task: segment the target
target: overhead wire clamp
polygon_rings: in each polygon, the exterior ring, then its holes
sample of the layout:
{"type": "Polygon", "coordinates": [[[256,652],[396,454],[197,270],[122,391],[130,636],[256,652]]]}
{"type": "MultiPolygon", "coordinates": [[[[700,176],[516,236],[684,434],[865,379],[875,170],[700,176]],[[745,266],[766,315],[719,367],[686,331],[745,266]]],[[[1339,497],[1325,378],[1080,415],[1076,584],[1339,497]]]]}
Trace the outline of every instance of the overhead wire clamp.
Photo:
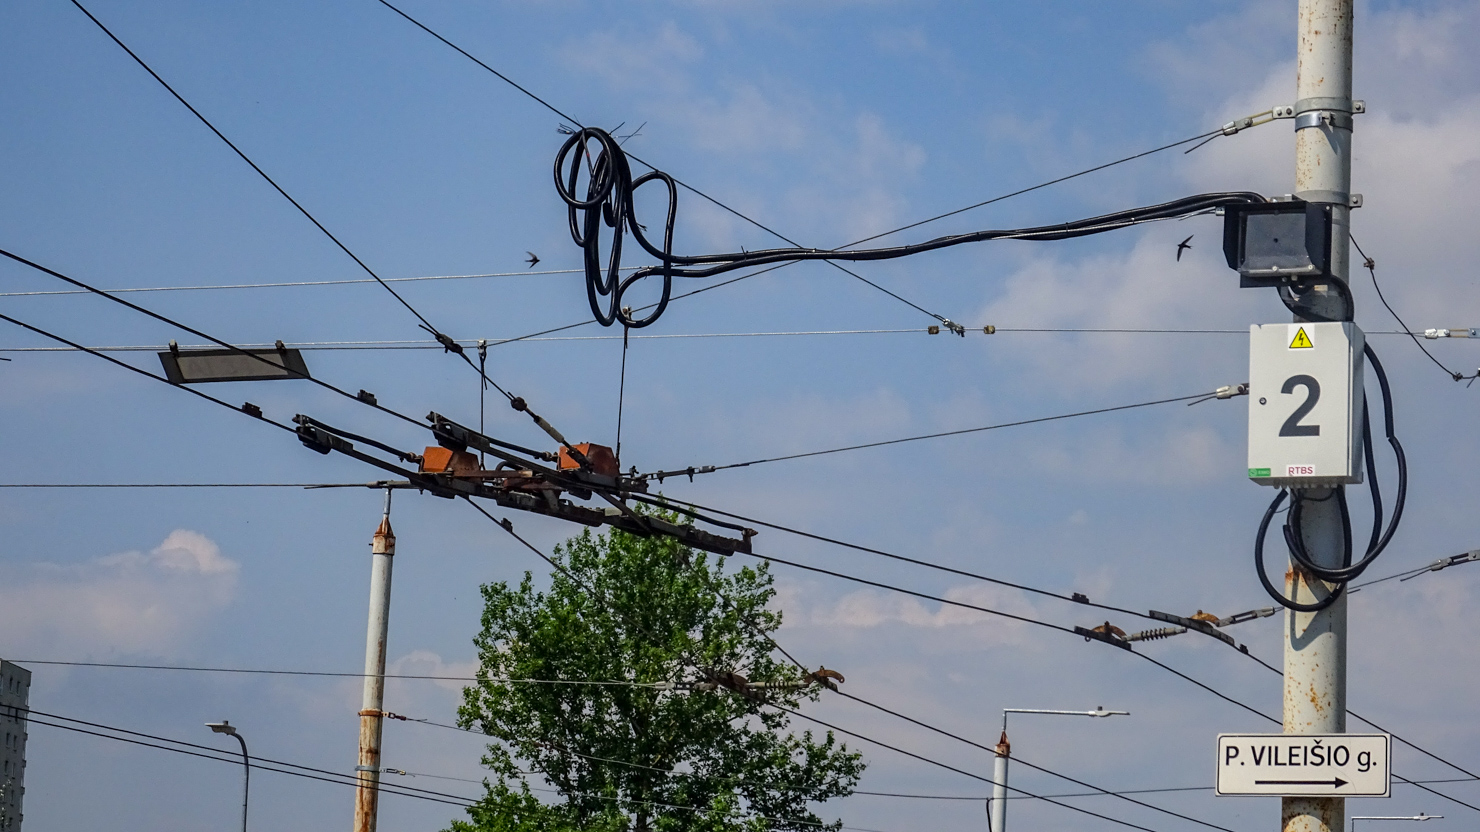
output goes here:
{"type": "Polygon", "coordinates": [[[1441,338],[1471,338],[1480,337],[1480,328],[1430,328],[1423,331],[1423,338],[1431,340],[1441,338]]]}
{"type": "Polygon", "coordinates": [[[1190,617],[1179,616],[1150,609],[1149,616],[1154,619],[1161,620],[1191,630],[1195,630],[1218,639],[1237,649],[1237,644],[1232,637],[1219,631],[1212,622],[1218,620],[1213,617],[1200,611],[1196,616],[1190,617]]]}
{"type": "Polygon", "coordinates": [[[1480,549],[1464,553],[1437,560],[1421,571],[1409,576],[1400,579],[1400,582],[1406,581],[1423,574],[1430,572],[1435,572],[1467,562],[1480,561],[1480,549]]]}
{"type": "Polygon", "coordinates": [[[1075,633],[1082,636],[1086,641],[1097,640],[1127,650],[1132,650],[1131,645],[1122,629],[1107,622],[1092,629],[1077,626],[1073,627],[1075,633]]]}
{"type": "Polygon", "coordinates": [[[1249,116],[1229,122],[1222,126],[1221,130],[1221,134],[1225,136],[1231,136],[1243,130],[1254,126],[1254,116],[1249,116]]]}
{"type": "Polygon", "coordinates": [[[449,336],[434,329],[422,323],[420,327],[432,335],[435,340],[444,347],[444,352],[451,352],[460,355],[464,355],[464,347],[449,336]]]}
{"type": "Polygon", "coordinates": [[[1249,391],[1249,384],[1246,382],[1238,385],[1225,385],[1218,388],[1212,393],[1194,400],[1188,403],[1188,407],[1213,399],[1229,399],[1238,396],[1248,395],[1249,391]]]}
{"type": "Polygon", "coordinates": [[[1275,607],[1265,607],[1254,610],[1243,612],[1224,618],[1217,620],[1214,625],[1221,628],[1244,622],[1261,618],[1273,616],[1276,611],[1275,607]]]}
{"type": "Polygon", "coordinates": [[[1215,397],[1219,399],[1228,399],[1237,396],[1247,395],[1249,391],[1249,386],[1247,382],[1236,385],[1226,385],[1218,388],[1215,392],[1215,397]]]}

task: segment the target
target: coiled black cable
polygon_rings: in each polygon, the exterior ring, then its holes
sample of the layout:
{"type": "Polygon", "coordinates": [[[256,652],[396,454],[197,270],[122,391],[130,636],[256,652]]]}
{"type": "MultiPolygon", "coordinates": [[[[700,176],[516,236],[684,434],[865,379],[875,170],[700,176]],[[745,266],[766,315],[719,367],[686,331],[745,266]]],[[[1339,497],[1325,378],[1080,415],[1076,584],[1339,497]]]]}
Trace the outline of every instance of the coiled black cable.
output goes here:
{"type": "Polygon", "coordinates": [[[1272,501],[1261,522],[1256,537],[1254,554],[1257,575],[1267,593],[1286,608],[1299,612],[1317,612],[1330,606],[1342,595],[1347,583],[1357,578],[1371,565],[1387,546],[1400,523],[1406,501],[1407,477],[1406,455],[1395,433],[1392,394],[1387,376],[1370,345],[1364,345],[1364,354],[1374,370],[1382,395],[1384,410],[1384,431],[1396,458],[1398,481],[1391,518],[1383,529],[1383,508],[1375,461],[1369,409],[1365,395],[1363,399],[1363,448],[1373,506],[1373,524],[1366,551],[1361,559],[1353,563],[1353,545],[1349,511],[1344,487],[1336,485],[1330,498],[1337,501],[1344,532],[1342,566],[1336,567],[1322,566],[1314,562],[1305,546],[1301,522],[1304,500],[1292,490],[1281,490],[1272,501]],[[1264,544],[1270,522],[1287,497],[1293,497],[1282,532],[1291,558],[1300,570],[1335,586],[1325,598],[1313,603],[1296,602],[1273,586],[1266,573],[1264,562],[1264,544]]]}
{"type": "Polygon", "coordinates": [[[605,327],[619,321],[629,329],[652,325],[667,307],[673,277],[704,278],[739,269],[774,263],[807,260],[866,261],[893,259],[967,243],[998,239],[1051,241],[1091,235],[1147,222],[1191,216],[1232,204],[1263,203],[1266,198],[1250,191],[1200,194],[1152,206],[1135,208],[1066,223],[1028,228],[980,231],[940,237],[917,244],[869,249],[835,249],[785,248],[702,255],[675,255],[671,249],[677,210],[677,183],[660,170],[633,179],[627,157],[617,140],[603,129],[586,127],[573,132],[555,157],[554,175],[557,191],[567,206],[572,239],[583,249],[589,301],[596,320],[605,327]],[[668,188],[668,205],[661,249],[650,243],[635,215],[634,194],[639,187],[657,179],[668,188]],[[661,300],[646,317],[634,319],[621,300],[630,287],[649,275],[663,277],[661,300]],[[620,272],[623,234],[630,232],[646,252],[661,263],[636,270],[623,279],[620,272]],[[600,231],[602,223],[614,231],[609,253],[602,265],[600,231]],[[588,175],[584,198],[576,195],[583,165],[588,175]],[[591,141],[599,148],[592,159],[591,141]]]}

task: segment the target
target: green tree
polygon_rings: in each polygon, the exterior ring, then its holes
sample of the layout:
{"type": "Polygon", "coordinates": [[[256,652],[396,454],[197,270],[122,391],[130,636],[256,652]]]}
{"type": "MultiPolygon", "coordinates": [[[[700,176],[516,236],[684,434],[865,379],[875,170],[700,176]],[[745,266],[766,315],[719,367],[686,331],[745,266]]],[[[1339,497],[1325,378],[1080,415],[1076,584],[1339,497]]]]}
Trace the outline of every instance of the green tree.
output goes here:
{"type": "Polygon", "coordinates": [[[571,575],[554,572],[549,590],[537,591],[528,572],[517,589],[503,582],[482,586],[485,608],[476,644],[480,655],[479,682],[465,689],[458,723],[494,738],[481,762],[492,771],[484,797],[468,811],[469,821],[453,821],[453,832],[554,832],[574,829],[607,832],[706,832],[710,830],[836,830],[842,822],[824,823],[808,804],[850,794],[864,768],[861,756],[827,736],[788,733],[789,714],[764,705],[767,701],[793,708],[820,693],[798,670],[775,660],[767,636],[781,625],[781,612],[767,608],[775,593],[768,569],[747,567],[725,574],[722,559],[695,552],[669,538],[633,536],[616,530],[596,536],[588,530],[555,549],[554,557],[571,575]],[[735,672],[753,682],[793,682],[794,688],[743,694],[714,683],[735,672]],[[637,684],[509,684],[499,679],[619,681],[637,684]],[[544,779],[559,793],[541,800],[530,789],[544,779]]]}

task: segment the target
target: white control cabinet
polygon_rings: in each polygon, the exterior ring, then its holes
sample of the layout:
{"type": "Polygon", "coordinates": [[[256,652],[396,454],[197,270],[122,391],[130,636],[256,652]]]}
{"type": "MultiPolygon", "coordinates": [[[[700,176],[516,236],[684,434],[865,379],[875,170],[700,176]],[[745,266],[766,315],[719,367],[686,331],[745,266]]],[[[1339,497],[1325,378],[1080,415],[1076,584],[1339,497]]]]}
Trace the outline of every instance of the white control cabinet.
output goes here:
{"type": "Polygon", "coordinates": [[[1312,323],[1255,325],[1251,327],[1248,453],[1248,477],[1258,484],[1280,487],[1315,487],[1362,482],[1361,440],[1365,335],[1353,322],[1312,323]]]}

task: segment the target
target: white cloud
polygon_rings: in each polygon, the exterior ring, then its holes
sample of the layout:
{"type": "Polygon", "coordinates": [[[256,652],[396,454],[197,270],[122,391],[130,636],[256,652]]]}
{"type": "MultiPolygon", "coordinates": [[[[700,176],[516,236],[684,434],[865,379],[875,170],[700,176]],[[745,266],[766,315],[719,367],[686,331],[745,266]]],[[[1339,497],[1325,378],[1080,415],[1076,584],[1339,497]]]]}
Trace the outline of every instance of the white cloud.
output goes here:
{"type": "Polygon", "coordinates": [[[687,84],[685,67],[701,59],[704,53],[698,41],[683,31],[671,20],[660,25],[656,31],[637,36],[630,32],[595,32],[565,45],[561,51],[563,59],[571,65],[594,75],[618,90],[646,89],[655,87],[675,92],[687,84]]]}
{"type": "Polygon", "coordinates": [[[218,545],[201,533],[179,529],[170,533],[160,545],[146,554],[136,551],[114,554],[97,559],[96,563],[101,566],[134,569],[152,567],[166,572],[209,575],[237,572],[238,564],[222,556],[218,545]]]}
{"type": "Polygon", "coordinates": [[[4,646],[7,650],[71,656],[91,655],[111,651],[164,655],[184,643],[210,616],[227,606],[234,596],[239,564],[223,556],[218,545],[200,533],[182,529],[170,533],[161,544],[148,552],[132,551],[100,557],[77,567],[43,563],[8,568],[0,587],[0,610],[4,610],[4,646]]]}
{"type": "MultiPolygon", "coordinates": [[[[424,649],[417,649],[390,662],[387,667],[387,674],[471,678],[476,672],[478,665],[476,659],[460,662],[445,661],[438,653],[424,649]]],[[[450,679],[436,679],[433,684],[448,690],[460,691],[469,683],[450,679]]],[[[408,687],[411,680],[392,680],[395,684],[408,687]]]]}
{"type": "MultiPolygon", "coordinates": [[[[966,608],[871,590],[847,594],[831,605],[815,609],[810,616],[810,624],[830,629],[865,630],[891,625],[900,625],[916,629],[953,631],[952,635],[973,644],[1013,645],[1021,643],[1025,623],[966,608]]],[[[1037,612],[1020,591],[988,584],[975,584],[949,588],[942,598],[1031,618],[1037,618],[1037,612]]]]}

